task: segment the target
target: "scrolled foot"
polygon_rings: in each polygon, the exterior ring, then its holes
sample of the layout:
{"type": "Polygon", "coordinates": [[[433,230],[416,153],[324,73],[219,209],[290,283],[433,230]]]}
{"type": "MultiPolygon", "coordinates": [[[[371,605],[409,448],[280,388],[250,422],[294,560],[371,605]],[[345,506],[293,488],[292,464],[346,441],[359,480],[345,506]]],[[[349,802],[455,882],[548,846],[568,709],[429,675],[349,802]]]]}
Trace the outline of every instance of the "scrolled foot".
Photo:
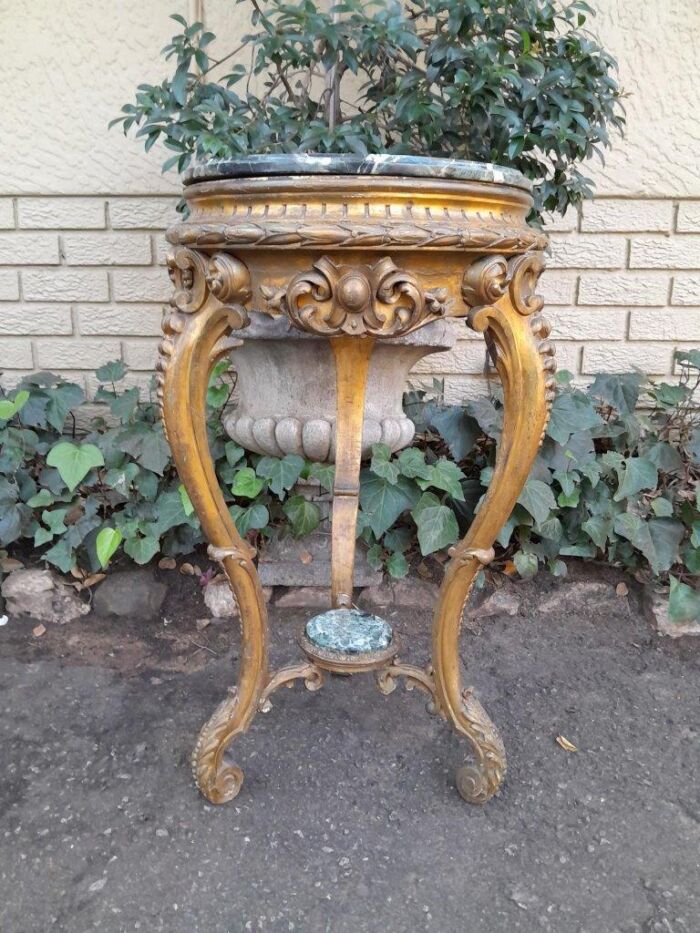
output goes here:
{"type": "Polygon", "coordinates": [[[473,765],[463,765],[457,769],[456,778],[456,787],[461,797],[467,802],[473,804],[484,804],[495,794],[501,784],[501,778],[497,777],[494,782],[493,774],[489,774],[483,766],[473,765]]]}
{"type": "Polygon", "coordinates": [[[506,758],[504,745],[497,729],[486,713],[482,705],[469,688],[462,693],[462,714],[458,728],[471,740],[477,760],[475,763],[461,766],[457,771],[456,784],[461,797],[469,803],[482,804],[488,801],[499,789],[506,774],[506,758]]]}
{"type": "Polygon", "coordinates": [[[243,784],[244,774],[241,768],[226,759],[224,752],[232,736],[232,722],[236,717],[238,702],[237,690],[232,689],[228,698],[222,702],[201,730],[192,755],[192,770],[197,787],[205,798],[214,804],[222,804],[228,802],[237,796],[243,784]]]}

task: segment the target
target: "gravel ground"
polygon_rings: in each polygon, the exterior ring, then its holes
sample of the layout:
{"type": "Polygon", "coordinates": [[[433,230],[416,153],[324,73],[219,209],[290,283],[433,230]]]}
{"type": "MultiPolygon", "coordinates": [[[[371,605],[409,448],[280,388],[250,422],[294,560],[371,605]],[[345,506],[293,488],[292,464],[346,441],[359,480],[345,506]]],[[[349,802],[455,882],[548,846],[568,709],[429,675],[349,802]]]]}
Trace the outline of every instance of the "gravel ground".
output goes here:
{"type": "MultiPolygon", "coordinates": [[[[454,772],[468,750],[441,722],[425,714],[423,695],[400,690],[384,698],[369,677],[332,678],[319,693],[285,689],[234,750],[247,775],[240,798],[222,807],[209,806],[193,789],[187,760],[197,731],[231,683],[236,647],[234,625],[191,630],[196,663],[175,663],[152,648],[155,629],[164,652],[182,644],[181,630],[163,637],[163,622],[139,623],[141,636],[123,622],[102,623],[90,616],[32,644],[31,621],[11,623],[0,631],[0,687],[2,694],[0,929],[4,933],[163,931],[170,933],[236,933],[242,931],[505,933],[540,931],[559,933],[686,933],[700,932],[700,750],[698,741],[700,645],[687,638],[674,642],[653,636],[632,599],[614,599],[540,616],[525,604],[519,616],[489,620],[478,635],[465,630],[462,652],[471,682],[503,734],[510,761],[506,784],[499,796],[480,809],[463,803],[453,787],[454,772]],[[555,743],[556,735],[566,736],[580,751],[567,753],[555,743]]],[[[393,611],[389,617],[410,642],[409,660],[427,660],[429,621],[426,613],[393,611]]],[[[304,616],[273,609],[274,661],[295,657],[292,634],[304,616]]]]}

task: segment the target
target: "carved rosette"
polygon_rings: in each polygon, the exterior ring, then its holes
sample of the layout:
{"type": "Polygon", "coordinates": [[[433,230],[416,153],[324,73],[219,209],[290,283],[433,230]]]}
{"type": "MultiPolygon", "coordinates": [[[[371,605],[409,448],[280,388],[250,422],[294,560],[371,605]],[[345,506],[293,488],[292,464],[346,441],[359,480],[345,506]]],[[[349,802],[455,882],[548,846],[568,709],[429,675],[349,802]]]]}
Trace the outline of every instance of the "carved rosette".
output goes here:
{"type": "Polygon", "coordinates": [[[542,363],[548,416],[555,395],[556,377],[555,345],[548,339],[551,329],[549,323],[541,313],[545,301],[536,291],[538,280],[545,267],[543,254],[538,251],[532,251],[509,259],[500,255],[489,255],[473,263],[464,275],[462,286],[463,301],[471,309],[467,319],[468,326],[480,332],[485,332],[488,346],[496,364],[501,351],[490,335],[490,327],[498,329],[499,303],[505,297],[517,314],[528,317],[530,330],[535,340],[542,363]]]}
{"type": "Polygon", "coordinates": [[[415,275],[397,267],[388,256],[369,266],[350,266],[338,265],[326,255],[315,263],[311,269],[294,277],[284,292],[277,290],[262,293],[267,298],[269,313],[285,313],[299,329],[327,337],[340,335],[394,337],[403,335],[431,321],[445,316],[449,308],[446,289],[424,290],[415,275]]]}

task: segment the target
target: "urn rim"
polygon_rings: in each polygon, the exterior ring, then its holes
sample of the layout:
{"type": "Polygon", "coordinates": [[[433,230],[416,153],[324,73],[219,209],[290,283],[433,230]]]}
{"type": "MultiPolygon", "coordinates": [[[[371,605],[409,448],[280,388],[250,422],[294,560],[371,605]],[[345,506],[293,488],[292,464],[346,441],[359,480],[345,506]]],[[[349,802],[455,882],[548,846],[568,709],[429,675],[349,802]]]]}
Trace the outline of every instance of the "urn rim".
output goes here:
{"type": "Polygon", "coordinates": [[[532,182],[516,169],[491,163],[445,158],[406,155],[378,154],[363,156],[348,154],[250,154],[209,160],[196,164],[185,173],[183,183],[188,185],[200,182],[241,178],[266,178],[272,176],[307,176],[322,175],[415,177],[483,182],[509,186],[532,192],[532,182]]]}

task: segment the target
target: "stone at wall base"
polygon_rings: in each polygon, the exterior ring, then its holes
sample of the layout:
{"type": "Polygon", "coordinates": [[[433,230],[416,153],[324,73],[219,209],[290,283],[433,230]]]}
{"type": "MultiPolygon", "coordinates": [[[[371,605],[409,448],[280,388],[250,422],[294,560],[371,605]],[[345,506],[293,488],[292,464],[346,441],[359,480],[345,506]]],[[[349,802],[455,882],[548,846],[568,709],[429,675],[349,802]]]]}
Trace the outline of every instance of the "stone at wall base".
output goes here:
{"type": "Polygon", "coordinates": [[[62,624],[73,620],[89,612],[89,605],[81,600],[73,588],[66,584],[52,571],[39,569],[16,569],[6,578],[2,585],[2,595],[6,601],[5,610],[9,616],[28,616],[36,620],[62,624]]]}
{"type": "Polygon", "coordinates": [[[684,636],[700,636],[700,621],[676,622],[672,621],[669,616],[669,600],[667,594],[655,592],[651,586],[643,590],[643,602],[646,616],[658,633],[675,639],[684,636]]]}
{"type": "MultiPolygon", "coordinates": [[[[289,536],[272,540],[260,556],[258,570],[262,584],[268,586],[311,587],[330,587],[331,573],[331,537],[326,523],[313,533],[297,540],[289,536]]],[[[372,569],[367,562],[365,549],[358,543],[356,550],[354,585],[358,587],[377,585],[381,580],[381,573],[372,569]]]]}
{"type": "MultiPolygon", "coordinates": [[[[215,577],[204,587],[203,594],[204,602],[212,617],[217,618],[238,618],[240,614],[239,606],[233,594],[227,578],[222,573],[215,577]]],[[[263,587],[263,593],[266,603],[270,602],[272,595],[272,587],[263,587]]]]}
{"type": "Polygon", "coordinates": [[[161,609],[167,593],[168,585],[155,579],[149,569],[134,569],[112,572],[97,588],[93,602],[93,609],[98,615],[148,619],[157,616],[161,609]]]}
{"type": "Polygon", "coordinates": [[[321,587],[293,587],[287,592],[278,597],[275,603],[276,607],[283,608],[330,608],[331,604],[331,594],[329,585],[321,587]]]}
{"type": "Polygon", "coordinates": [[[438,585],[416,578],[409,578],[388,581],[364,589],[359,598],[360,605],[366,608],[379,609],[394,606],[402,608],[409,607],[420,610],[433,610],[436,604],[439,590],[438,585]]]}

